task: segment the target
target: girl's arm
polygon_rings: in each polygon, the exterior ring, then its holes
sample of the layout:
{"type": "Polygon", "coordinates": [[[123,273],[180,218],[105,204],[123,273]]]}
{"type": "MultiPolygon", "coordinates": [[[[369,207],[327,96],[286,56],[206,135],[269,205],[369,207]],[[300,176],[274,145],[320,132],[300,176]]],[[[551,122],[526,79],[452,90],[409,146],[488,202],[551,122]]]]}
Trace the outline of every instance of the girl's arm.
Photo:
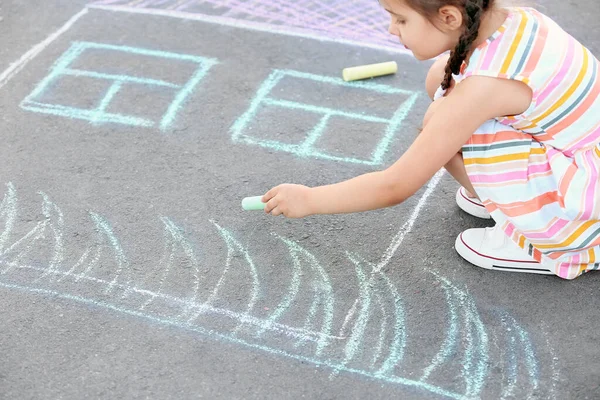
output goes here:
{"type": "Polygon", "coordinates": [[[296,185],[281,185],[272,189],[263,197],[263,201],[267,202],[266,211],[276,215],[282,214],[291,217],[301,217],[312,214],[328,214],[358,212],[386,207],[401,203],[415,193],[421,187],[460,150],[470,137],[485,121],[499,116],[520,114],[527,109],[531,101],[531,90],[525,85],[519,82],[483,77],[469,77],[455,87],[451,93],[440,105],[424,129],[400,159],[386,170],[362,175],[340,183],[312,188],[296,185]]]}

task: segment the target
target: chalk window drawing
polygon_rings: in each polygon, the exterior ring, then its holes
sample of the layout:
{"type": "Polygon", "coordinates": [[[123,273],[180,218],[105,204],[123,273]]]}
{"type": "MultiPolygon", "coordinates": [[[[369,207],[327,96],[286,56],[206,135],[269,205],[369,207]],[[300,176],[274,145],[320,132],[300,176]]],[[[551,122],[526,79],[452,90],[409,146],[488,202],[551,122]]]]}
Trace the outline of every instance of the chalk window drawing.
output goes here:
{"type": "Polygon", "coordinates": [[[396,133],[416,101],[419,93],[370,82],[346,82],[341,79],[290,70],[274,70],[259,89],[249,108],[231,127],[232,138],[234,142],[239,142],[294,154],[298,156],[369,165],[381,165],[384,161],[384,157],[396,133]],[[358,96],[377,98],[388,95],[393,101],[393,109],[387,111],[389,115],[378,115],[377,106],[372,105],[370,110],[354,109],[362,100],[355,101],[359,90],[358,96]],[[311,97],[308,90],[303,91],[301,87],[311,87],[310,93],[321,93],[320,98],[311,98],[309,102],[300,97],[311,97]],[[352,90],[355,98],[344,101],[346,94],[351,95],[352,90]],[[358,131],[360,135],[351,136],[351,130],[358,131]],[[294,121],[296,132],[301,134],[294,137],[294,121]],[[288,95],[281,93],[286,91],[283,87],[287,88],[288,95]],[[362,140],[367,140],[367,143],[357,143],[362,140]],[[356,151],[364,152],[357,155],[356,151]]]}
{"type": "Polygon", "coordinates": [[[54,64],[51,71],[23,101],[20,107],[30,111],[89,121],[94,124],[113,123],[145,127],[153,127],[157,125],[162,129],[167,129],[174,121],[182,105],[211,68],[218,61],[210,58],[132,47],[86,42],[75,42],[54,64]],[[182,67],[191,73],[179,82],[143,76],[149,64],[154,64],[154,70],[169,76],[166,72],[182,67]],[[123,107],[125,103],[137,103],[148,101],[147,105],[138,108],[149,110],[156,114],[158,108],[160,115],[151,117],[127,114],[113,109],[123,107]],[[125,91],[133,92],[137,95],[130,101],[118,99],[120,93],[125,91]],[[81,60],[91,53],[96,57],[94,64],[81,60]],[[149,94],[165,99],[157,108],[153,98],[149,94]],[[60,87],[68,87],[62,93],[58,93],[60,87]],[[87,103],[85,96],[93,96],[87,103]],[[85,64],[82,69],[77,64],[85,64]],[[120,73],[124,68],[128,73],[120,73]],[[66,92],[69,98],[64,100],[66,92]]]}

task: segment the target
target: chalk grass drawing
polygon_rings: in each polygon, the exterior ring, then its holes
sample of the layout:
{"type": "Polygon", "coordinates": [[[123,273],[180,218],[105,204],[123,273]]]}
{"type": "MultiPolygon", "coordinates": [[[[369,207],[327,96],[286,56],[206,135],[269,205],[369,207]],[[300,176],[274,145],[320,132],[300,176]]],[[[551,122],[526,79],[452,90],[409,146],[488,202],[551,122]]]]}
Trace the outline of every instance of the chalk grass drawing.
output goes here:
{"type": "MultiPolygon", "coordinates": [[[[552,362],[539,362],[549,352],[535,352],[544,345],[534,346],[530,335],[515,318],[501,310],[495,312],[494,331],[487,328],[474,300],[467,291],[436,272],[431,273],[432,283],[439,286],[446,303],[438,306],[446,311],[445,338],[428,354],[412,354],[427,345],[412,349],[410,344],[419,340],[420,333],[411,331],[407,318],[407,298],[381,268],[388,260],[374,266],[355,253],[347,253],[347,272],[354,271],[357,290],[355,302],[345,302],[336,297],[337,284],[329,277],[330,268],[300,244],[276,234],[271,235],[274,252],[281,251],[288,256],[271,272],[253,257],[250,245],[246,245],[229,229],[214,221],[208,221],[208,235],[222,238],[223,260],[219,265],[206,265],[203,255],[208,249],[199,248],[189,234],[167,217],[159,218],[165,235],[163,252],[154,265],[137,265],[128,258],[128,251],[107,219],[94,211],[89,213],[90,235],[81,231],[85,226],[77,228],[90,244],[82,251],[71,249],[69,241],[73,234],[65,225],[65,216],[48,195],[40,192],[42,205],[39,219],[23,227],[16,187],[10,182],[0,206],[0,287],[35,293],[47,298],[61,298],[179,328],[265,352],[329,368],[332,380],[339,374],[354,374],[387,383],[429,392],[442,398],[465,399],[482,398],[556,398],[555,384],[558,379],[555,356],[551,354],[552,362]],[[281,289],[278,295],[268,283],[274,273],[281,289]],[[502,371],[502,379],[489,376],[492,368],[502,371]]],[[[405,234],[408,221],[394,240],[405,234]]],[[[219,243],[211,241],[211,249],[219,243]]],[[[440,330],[438,325],[427,328],[440,330]]]]}
{"type": "Polygon", "coordinates": [[[365,0],[342,1],[304,0],[238,0],[234,1],[212,0],[99,0],[88,4],[90,8],[191,19],[279,34],[310,38],[366,47],[381,49],[391,52],[405,54],[412,54],[398,43],[387,31],[389,17],[377,1],[365,0]]]}
{"type": "Polygon", "coordinates": [[[419,93],[370,82],[346,82],[339,78],[330,77],[290,70],[274,70],[258,90],[249,108],[234,124],[231,128],[233,142],[240,142],[290,153],[300,157],[308,157],[374,166],[382,164],[387,150],[402,123],[417,100],[419,93]],[[360,89],[387,95],[397,95],[403,101],[390,119],[356,112],[349,112],[344,110],[293,101],[278,99],[275,94],[277,86],[280,82],[287,79],[296,79],[306,81],[308,85],[318,83],[360,89]],[[328,124],[332,118],[351,120],[355,122],[368,122],[382,124],[381,139],[371,153],[371,157],[366,159],[336,155],[316,147],[317,142],[324,134],[344,134],[339,132],[335,133],[327,131],[328,124]],[[250,132],[248,126],[260,111],[266,108],[287,109],[299,113],[304,113],[316,115],[321,119],[310,131],[306,132],[306,138],[300,143],[292,144],[261,138],[259,132],[250,132]]]}
{"type": "Polygon", "coordinates": [[[86,42],[75,42],[56,62],[50,72],[22,102],[21,107],[29,111],[86,120],[93,124],[114,123],[145,127],[152,127],[158,124],[163,130],[168,128],[175,119],[181,106],[213,65],[217,64],[216,59],[133,47],[86,42]],[[192,63],[197,64],[197,68],[186,84],[181,85],[161,80],[135,76],[114,74],[90,70],[78,69],[70,66],[87,50],[98,50],[108,53],[113,53],[152,57],[165,60],[169,62],[192,63]],[[113,112],[107,112],[107,108],[124,85],[140,85],[165,88],[174,92],[174,98],[160,121],[155,121],[137,116],[125,115],[113,112]],[[98,103],[97,107],[92,109],[86,109],[70,106],[39,101],[38,98],[46,93],[59,79],[66,79],[70,77],[85,77],[110,82],[110,86],[98,103]]]}

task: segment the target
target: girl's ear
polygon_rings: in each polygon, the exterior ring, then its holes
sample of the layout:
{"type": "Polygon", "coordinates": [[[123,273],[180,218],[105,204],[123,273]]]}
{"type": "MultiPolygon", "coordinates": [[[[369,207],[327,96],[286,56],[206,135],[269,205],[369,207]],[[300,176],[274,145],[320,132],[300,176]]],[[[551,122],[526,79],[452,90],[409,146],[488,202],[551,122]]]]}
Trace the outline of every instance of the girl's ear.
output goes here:
{"type": "Polygon", "coordinates": [[[463,14],[459,8],[452,6],[444,6],[439,9],[438,14],[438,18],[441,23],[443,27],[449,31],[454,31],[462,29],[463,23],[463,14]]]}

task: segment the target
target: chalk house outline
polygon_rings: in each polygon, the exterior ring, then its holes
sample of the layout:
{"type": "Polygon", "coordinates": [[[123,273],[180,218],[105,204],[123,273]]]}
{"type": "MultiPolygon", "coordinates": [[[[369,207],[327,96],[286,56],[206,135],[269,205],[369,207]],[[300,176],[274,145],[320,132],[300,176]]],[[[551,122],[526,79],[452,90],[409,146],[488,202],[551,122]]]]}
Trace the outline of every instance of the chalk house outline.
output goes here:
{"type": "Polygon", "coordinates": [[[33,91],[21,102],[21,108],[29,111],[48,114],[70,118],[86,120],[93,124],[114,123],[140,127],[154,127],[157,123],[163,131],[167,129],[174,121],[182,105],[206,75],[212,66],[218,64],[218,60],[205,57],[133,47],[89,42],[74,42],[71,46],[54,64],[49,75],[44,78],[33,91]],[[104,73],[99,71],[69,68],[84,52],[90,49],[161,58],[172,61],[179,61],[197,63],[198,67],[187,82],[181,85],[161,80],[128,75],[104,73]],[[159,122],[136,116],[107,112],[107,108],[124,85],[139,85],[161,87],[175,91],[174,98],[159,122]],[[94,109],[86,109],[38,101],[37,99],[47,91],[52,89],[52,84],[59,78],[66,76],[93,78],[113,82],[94,109]]]}
{"type": "Polygon", "coordinates": [[[381,165],[384,161],[384,157],[391,143],[399,128],[417,100],[420,93],[396,88],[386,85],[367,82],[346,82],[341,79],[291,70],[274,70],[268,78],[263,82],[249,108],[231,127],[232,139],[234,141],[290,153],[300,157],[305,157],[373,166],[381,165]],[[333,85],[358,88],[383,94],[408,96],[406,100],[400,105],[391,118],[384,118],[363,113],[350,112],[338,109],[279,99],[270,95],[274,89],[283,79],[288,77],[333,85]],[[319,149],[316,145],[317,141],[325,134],[334,134],[326,129],[332,117],[351,119],[358,122],[369,122],[380,123],[384,125],[382,137],[371,153],[370,158],[347,157],[338,155],[319,149]],[[297,144],[284,143],[276,140],[265,139],[260,137],[260,132],[251,133],[248,125],[255,119],[257,112],[267,107],[276,107],[284,109],[316,114],[320,116],[319,122],[310,130],[306,134],[305,140],[297,144]]]}

